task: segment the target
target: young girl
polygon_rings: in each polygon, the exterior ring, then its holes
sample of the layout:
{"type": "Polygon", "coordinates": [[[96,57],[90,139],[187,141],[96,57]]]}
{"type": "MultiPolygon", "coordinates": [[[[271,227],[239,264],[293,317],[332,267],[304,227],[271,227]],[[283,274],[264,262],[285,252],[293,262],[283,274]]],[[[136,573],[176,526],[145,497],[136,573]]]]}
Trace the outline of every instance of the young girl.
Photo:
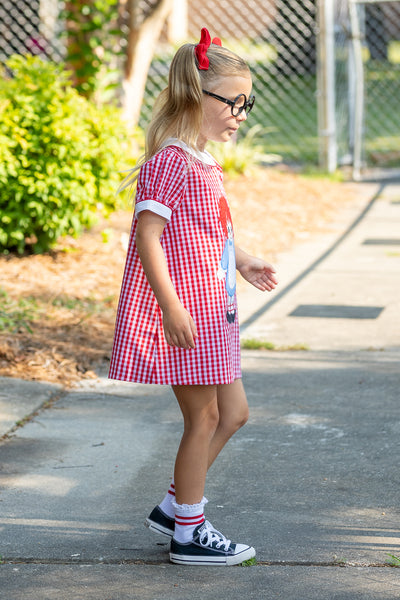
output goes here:
{"type": "MultiPolygon", "coordinates": [[[[241,378],[239,332],[235,288],[235,269],[258,289],[270,291],[276,287],[275,271],[271,265],[247,254],[235,245],[231,217],[222,182],[222,169],[205,149],[208,140],[226,142],[234,135],[254,104],[250,72],[246,62],[222,46],[218,37],[211,41],[208,31],[203,28],[199,45],[187,44],[178,50],[171,64],[168,87],[161,93],[155,107],[155,114],[147,132],[145,160],[138,175],[135,210],[119,304],[109,378],[135,382],[171,385],[183,415],[184,431],[175,462],[174,478],[164,499],[154,509],[145,522],[150,529],[171,537],[170,560],[175,563],[190,565],[233,565],[255,557],[255,550],[247,545],[233,543],[204,519],[204,490],[207,471],[231,436],[248,420],[248,406],[241,378]]],[[[128,179],[126,186],[137,177],[134,172],[128,179]]]]}

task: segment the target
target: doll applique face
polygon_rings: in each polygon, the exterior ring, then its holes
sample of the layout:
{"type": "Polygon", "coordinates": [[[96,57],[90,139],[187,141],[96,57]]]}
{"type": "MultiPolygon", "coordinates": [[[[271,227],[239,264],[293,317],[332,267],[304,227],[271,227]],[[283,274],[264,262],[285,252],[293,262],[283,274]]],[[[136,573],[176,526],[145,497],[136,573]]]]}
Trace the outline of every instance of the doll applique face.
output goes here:
{"type": "Polygon", "coordinates": [[[227,307],[226,316],[228,323],[234,323],[236,316],[236,265],[233,226],[229,208],[225,197],[221,196],[219,204],[220,206],[220,215],[221,223],[225,238],[225,242],[218,269],[218,278],[225,281],[225,287],[227,294],[227,307]]]}

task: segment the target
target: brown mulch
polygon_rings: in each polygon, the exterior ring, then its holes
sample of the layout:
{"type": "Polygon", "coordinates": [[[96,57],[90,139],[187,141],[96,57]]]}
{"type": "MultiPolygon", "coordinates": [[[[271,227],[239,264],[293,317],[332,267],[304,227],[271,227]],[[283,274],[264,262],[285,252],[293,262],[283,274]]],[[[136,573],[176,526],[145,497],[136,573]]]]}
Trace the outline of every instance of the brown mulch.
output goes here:
{"type": "MultiPolygon", "coordinates": [[[[6,296],[8,310],[20,310],[21,300],[26,299],[31,310],[16,325],[16,331],[0,330],[0,375],[60,383],[69,387],[83,378],[90,378],[107,371],[112,342],[114,322],[131,220],[131,210],[115,212],[111,217],[77,239],[63,239],[54,251],[44,255],[0,256],[0,303],[6,296]]],[[[285,173],[273,169],[259,170],[251,176],[242,176],[226,181],[226,189],[235,225],[237,243],[247,251],[273,261],[276,253],[289,249],[302,239],[325,229],[339,208],[355,198],[357,192],[355,184],[334,183],[328,180],[308,179],[289,172],[285,173]]]]}

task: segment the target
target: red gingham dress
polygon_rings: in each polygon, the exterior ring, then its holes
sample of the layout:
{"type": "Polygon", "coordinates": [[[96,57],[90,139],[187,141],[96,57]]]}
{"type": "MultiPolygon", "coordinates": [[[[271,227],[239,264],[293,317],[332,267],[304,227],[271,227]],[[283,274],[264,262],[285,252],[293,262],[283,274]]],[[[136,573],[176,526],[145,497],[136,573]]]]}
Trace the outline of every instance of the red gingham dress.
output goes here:
{"type": "Polygon", "coordinates": [[[241,376],[239,332],[234,277],[235,269],[231,221],[222,181],[222,169],[207,152],[198,153],[177,140],[173,141],[141,167],[137,187],[135,209],[117,315],[109,378],[140,383],[177,385],[205,385],[230,383],[241,376]],[[194,320],[198,333],[195,349],[182,349],[169,346],[165,341],[162,322],[162,312],[147,281],[135,246],[136,216],[142,210],[150,210],[168,219],[161,240],[171,278],[179,298],[194,320]]]}

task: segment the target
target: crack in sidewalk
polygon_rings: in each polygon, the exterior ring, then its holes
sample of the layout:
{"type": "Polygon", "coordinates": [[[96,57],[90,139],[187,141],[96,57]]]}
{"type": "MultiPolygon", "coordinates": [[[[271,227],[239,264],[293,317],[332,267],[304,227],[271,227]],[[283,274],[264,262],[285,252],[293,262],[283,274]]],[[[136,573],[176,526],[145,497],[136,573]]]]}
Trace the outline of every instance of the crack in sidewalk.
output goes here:
{"type": "MultiPolygon", "coordinates": [[[[95,558],[91,559],[75,558],[63,559],[65,558],[44,558],[22,557],[1,557],[0,566],[5,564],[14,565],[85,565],[89,566],[104,565],[158,566],[172,563],[164,559],[156,560],[134,559],[115,559],[95,558]]],[[[343,561],[338,560],[326,561],[300,561],[290,560],[286,561],[272,560],[260,560],[251,566],[268,567],[318,567],[322,568],[326,567],[345,568],[399,568],[389,563],[373,562],[343,561]]]]}
{"type": "Polygon", "coordinates": [[[66,389],[61,389],[55,391],[51,393],[49,398],[31,412],[27,414],[22,418],[16,421],[16,422],[7,432],[0,436],[0,442],[5,442],[12,438],[14,433],[25,426],[28,423],[32,421],[43,411],[52,408],[55,403],[56,403],[68,395],[69,391],[66,389]]]}

